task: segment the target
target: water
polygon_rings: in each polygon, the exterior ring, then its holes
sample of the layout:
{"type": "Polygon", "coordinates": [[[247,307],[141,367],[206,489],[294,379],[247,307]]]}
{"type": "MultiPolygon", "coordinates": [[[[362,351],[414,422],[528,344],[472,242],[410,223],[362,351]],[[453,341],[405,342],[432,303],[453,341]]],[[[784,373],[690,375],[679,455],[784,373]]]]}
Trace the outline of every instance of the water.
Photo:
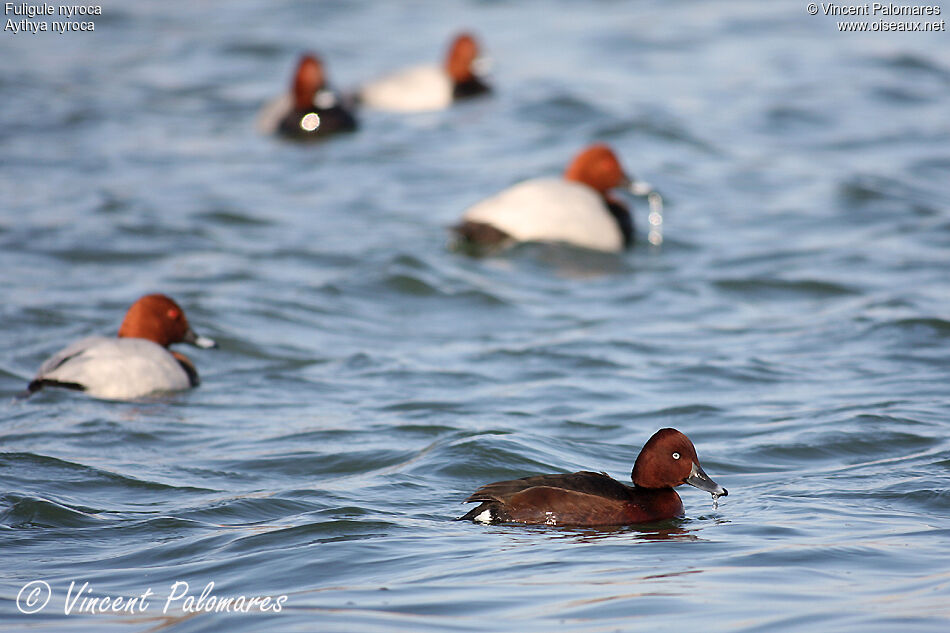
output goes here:
{"type": "Polygon", "coordinates": [[[270,3],[105,3],[94,34],[1,35],[0,248],[6,334],[0,356],[0,629],[7,631],[643,631],[946,631],[950,615],[950,366],[950,122],[950,49],[945,33],[838,34],[832,18],[809,16],[799,2],[270,3]],[[646,201],[635,200],[640,244],[621,258],[535,244],[486,260],[450,252],[445,229],[469,204],[522,178],[558,173],[577,149],[594,140],[610,142],[630,171],[657,187],[666,202],[662,248],[646,244],[646,201]],[[657,525],[608,530],[476,525],[451,521],[468,509],[460,502],[481,483],[538,473],[593,468],[625,480],[644,440],[665,425],[681,429],[693,439],[707,473],[731,492],[717,503],[693,488],[682,491],[687,518],[657,525]],[[460,26],[479,32],[494,62],[495,97],[446,112],[412,117],[366,113],[360,133],[316,146],[296,147],[254,133],[256,108],[286,86],[297,53],[313,47],[327,59],[331,79],[342,89],[393,67],[435,58],[460,26]],[[195,391],[136,403],[99,402],[63,391],[14,400],[43,358],[77,336],[114,331],[131,300],[149,291],[165,291],[181,302],[197,331],[219,340],[220,350],[190,350],[204,383],[195,391]],[[280,614],[198,615],[163,605],[178,581],[196,598],[210,581],[216,597],[287,595],[280,614]],[[98,597],[153,595],[145,613],[64,615],[70,582],[98,597]],[[39,614],[21,614],[14,600],[24,584],[48,581],[54,596],[39,614]]]}

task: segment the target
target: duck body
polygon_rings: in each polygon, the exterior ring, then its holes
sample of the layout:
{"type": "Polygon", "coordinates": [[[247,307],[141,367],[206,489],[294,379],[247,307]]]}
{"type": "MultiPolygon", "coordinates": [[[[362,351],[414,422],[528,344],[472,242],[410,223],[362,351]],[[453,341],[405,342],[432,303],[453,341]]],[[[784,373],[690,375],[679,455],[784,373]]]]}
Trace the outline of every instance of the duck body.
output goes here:
{"type": "Polygon", "coordinates": [[[199,336],[192,330],[181,308],[169,297],[159,294],[142,296],[130,307],[119,329],[117,337],[92,336],[81,339],[65,347],[43,362],[34,379],[28,384],[28,392],[33,393],[47,387],[58,387],[82,391],[95,398],[121,400],[133,399],[155,393],[178,391],[198,386],[199,378],[194,364],[183,354],[167,349],[173,343],[187,343],[200,348],[216,347],[214,340],[199,336]]]}
{"type": "Polygon", "coordinates": [[[547,242],[561,242],[588,249],[609,252],[620,252],[633,240],[633,230],[629,214],[619,203],[613,209],[610,203],[594,189],[582,183],[562,179],[543,178],[529,180],[513,186],[472,206],[463,213],[462,222],[453,229],[463,240],[472,235],[479,225],[487,225],[499,232],[498,240],[506,238],[520,242],[542,241],[547,242]]]}
{"type": "Polygon", "coordinates": [[[371,109],[403,113],[435,111],[446,109],[457,101],[489,93],[490,88],[472,67],[479,57],[479,45],[472,34],[461,33],[452,40],[443,63],[419,65],[400,70],[367,83],[358,90],[358,101],[371,109]]]}
{"type": "Polygon", "coordinates": [[[198,386],[199,380],[193,365],[187,359],[181,360],[164,347],[150,340],[134,338],[115,338],[92,336],[77,341],[59,351],[43,363],[29,388],[33,392],[44,386],[59,386],[83,391],[96,398],[121,400],[138,398],[152,393],[178,391],[198,386]]]}
{"type": "Polygon", "coordinates": [[[329,87],[326,71],[320,58],[312,54],[304,54],[300,58],[291,83],[290,92],[267,103],[258,114],[257,125],[259,130],[265,133],[275,133],[285,139],[296,141],[309,141],[320,140],[335,134],[355,131],[358,127],[357,120],[340,97],[329,87]]]}
{"type": "Polygon", "coordinates": [[[682,502],[674,487],[686,483],[711,493],[715,498],[729,494],[724,488],[709,478],[702,469],[691,441],[679,431],[669,428],[657,431],[646,443],[637,458],[632,471],[633,486],[616,481],[604,473],[584,471],[567,474],[539,475],[487,484],[477,489],[465,502],[479,502],[477,506],[459,519],[485,523],[511,523],[568,526],[610,526],[657,522],[682,516],[684,511],[682,502]]]}
{"type": "Polygon", "coordinates": [[[598,526],[656,522],[683,515],[683,504],[678,494],[672,488],[653,490],[628,485],[617,481],[603,473],[582,471],[571,474],[536,476],[490,484],[482,487],[468,498],[466,502],[482,502],[461,518],[482,523],[508,523],[598,526]]]}
{"type": "Polygon", "coordinates": [[[451,79],[444,69],[436,65],[420,65],[401,70],[366,84],[359,90],[359,103],[374,109],[398,112],[415,112],[434,111],[447,108],[452,104],[454,87],[451,79]]]}
{"type": "Polygon", "coordinates": [[[613,151],[605,144],[594,144],[581,151],[569,164],[562,178],[532,179],[513,186],[472,206],[463,213],[462,221],[451,228],[458,238],[457,245],[477,253],[490,252],[510,243],[538,241],[543,242],[559,242],[602,252],[617,253],[634,244],[634,226],[629,209],[614,196],[613,190],[622,187],[631,188],[634,180],[627,176],[613,151]]]}
{"type": "Polygon", "coordinates": [[[276,126],[276,133],[280,136],[289,140],[302,141],[319,140],[335,134],[355,131],[358,126],[355,118],[350,111],[338,103],[338,98],[335,94],[327,93],[327,97],[321,98],[326,107],[320,107],[321,95],[318,95],[313,106],[301,109],[293,108],[284,112],[276,126]],[[316,115],[317,119],[307,119],[312,115],[316,115]]]}

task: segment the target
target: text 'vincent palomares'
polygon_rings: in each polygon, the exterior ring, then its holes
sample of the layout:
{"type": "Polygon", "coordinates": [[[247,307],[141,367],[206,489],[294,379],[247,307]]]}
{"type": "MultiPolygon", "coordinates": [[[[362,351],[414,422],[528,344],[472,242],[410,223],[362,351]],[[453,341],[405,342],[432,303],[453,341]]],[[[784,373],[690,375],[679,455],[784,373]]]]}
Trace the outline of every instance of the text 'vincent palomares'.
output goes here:
{"type": "Polygon", "coordinates": [[[822,14],[830,16],[934,16],[941,15],[941,7],[936,5],[900,5],[892,3],[876,3],[854,4],[820,3],[822,14]]]}

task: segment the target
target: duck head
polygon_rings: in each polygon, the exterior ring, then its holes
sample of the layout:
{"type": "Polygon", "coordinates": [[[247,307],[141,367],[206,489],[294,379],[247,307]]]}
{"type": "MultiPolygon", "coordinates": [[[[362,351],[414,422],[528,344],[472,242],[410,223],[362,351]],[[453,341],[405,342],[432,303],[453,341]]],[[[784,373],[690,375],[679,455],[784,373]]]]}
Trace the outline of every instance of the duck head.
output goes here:
{"type": "Polygon", "coordinates": [[[325,87],[326,83],[325,71],[322,63],[315,55],[305,54],[301,58],[294,76],[292,87],[295,110],[306,110],[312,108],[317,93],[325,87]]]}
{"type": "Polygon", "coordinates": [[[671,488],[685,483],[692,485],[717,497],[728,495],[727,490],[709,478],[702,469],[694,446],[687,436],[675,429],[667,428],[658,431],[647,441],[637,458],[631,474],[634,485],[644,488],[671,488]]]}
{"type": "Polygon", "coordinates": [[[476,75],[473,65],[479,57],[480,51],[477,41],[470,33],[461,33],[454,38],[449,48],[445,62],[445,70],[453,81],[457,84],[472,80],[476,75]]]}
{"type": "Polygon", "coordinates": [[[120,338],[141,338],[150,340],[164,347],[174,343],[184,342],[202,348],[216,347],[216,343],[211,339],[199,336],[192,330],[183,311],[175,301],[163,294],[150,294],[140,298],[130,307],[117,333],[120,338]]]}
{"type": "Polygon", "coordinates": [[[619,187],[629,186],[632,180],[625,172],[614,152],[606,144],[594,144],[581,151],[568,166],[563,177],[568,180],[585,184],[605,196],[612,189],[619,187]]]}

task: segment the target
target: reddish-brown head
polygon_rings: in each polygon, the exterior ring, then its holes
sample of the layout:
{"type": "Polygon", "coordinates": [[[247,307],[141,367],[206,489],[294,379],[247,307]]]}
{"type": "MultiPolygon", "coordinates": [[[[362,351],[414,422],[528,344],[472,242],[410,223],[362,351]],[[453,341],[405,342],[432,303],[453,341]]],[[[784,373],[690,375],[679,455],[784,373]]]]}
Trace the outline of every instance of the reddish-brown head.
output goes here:
{"type": "Polygon", "coordinates": [[[461,83],[473,79],[475,74],[472,68],[473,62],[479,57],[479,46],[474,37],[468,33],[460,33],[451,43],[445,62],[445,69],[455,83],[461,83]]]}
{"type": "Polygon", "coordinates": [[[596,144],[590,146],[577,155],[567,168],[564,174],[565,179],[586,184],[605,196],[609,190],[627,184],[629,180],[613,151],[606,144],[596,144]]]}
{"type": "Polygon", "coordinates": [[[118,336],[124,338],[143,338],[164,346],[179,342],[183,342],[206,348],[216,346],[213,340],[197,336],[190,326],[180,306],[170,298],[162,294],[150,294],[140,298],[130,307],[118,331],[118,336]]]}
{"type": "Polygon", "coordinates": [[[658,431],[646,442],[637,458],[632,473],[632,479],[636,485],[646,488],[663,488],[672,487],[685,483],[691,472],[693,463],[699,463],[693,443],[682,433],[669,427],[658,431]]]}
{"type": "Polygon", "coordinates": [[[309,54],[301,56],[294,78],[292,88],[296,110],[305,110],[313,107],[314,98],[317,92],[325,87],[326,81],[325,72],[322,64],[316,56],[309,54]]]}
{"type": "Polygon", "coordinates": [[[632,480],[635,485],[645,488],[670,488],[686,483],[710,493],[716,497],[728,495],[727,490],[709,478],[703,470],[698,459],[694,446],[687,436],[675,429],[666,428],[658,431],[647,441],[637,458],[632,473],[632,480]]]}

